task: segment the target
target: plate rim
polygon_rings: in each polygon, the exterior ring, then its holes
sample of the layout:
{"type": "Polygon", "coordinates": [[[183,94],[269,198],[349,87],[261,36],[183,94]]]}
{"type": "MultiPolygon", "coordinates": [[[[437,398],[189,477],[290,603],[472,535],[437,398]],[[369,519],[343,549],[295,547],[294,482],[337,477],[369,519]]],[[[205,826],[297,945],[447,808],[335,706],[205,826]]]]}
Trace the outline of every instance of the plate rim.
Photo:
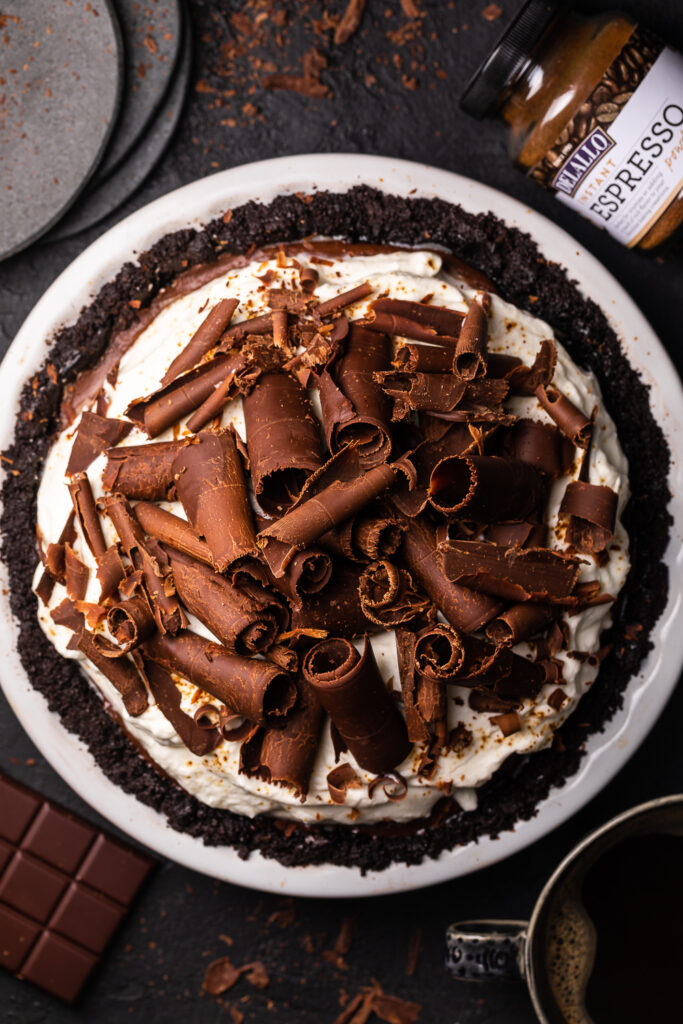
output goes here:
{"type": "Polygon", "coordinates": [[[667,605],[653,631],[654,647],[624,693],[624,705],[600,733],[591,734],[579,771],[537,805],[537,815],[492,839],[488,836],[412,866],[396,862],[383,871],[361,874],[358,868],[327,864],[288,868],[254,851],[245,862],[232,847],[207,847],[200,839],[172,830],[164,817],[107,779],[82,742],[48,708],[46,698],[31,686],[16,649],[17,629],[9,607],[6,566],[0,562],[0,636],[5,642],[0,658],[0,685],[24,729],[55,770],[82,799],[129,836],[169,859],[218,879],[260,890],[298,896],[345,897],[380,895],[422,888],[476,871],[520,851],[566,821],[596,795],[624,765],[654,725],[675,686],[683,656],[683,629],[674,629],[683,609],[683,463],[677,453],[683,450],[683,389],[669,356],[642,313],[609,271],[568,233],[526,205],[481,182],[420,163],[352,153],[301,155],[254,162],[198,179],[153,201],[110,228],[69,264],[32,308],[0,365],[0,388],[13,414],[0,421],[0,451],[12,441],[20,388],[44,357],[44,339],[77,317],[80,310],[123,264],[167,232],[206,223],[229,208],[251,199],[266,203],[277,195],[322,189],[343,192],[358,184],[372,185],[390,194],[438,197],[476,213],[489,212],[528,233],[551,259],[563,265],[583,293],[597,302],[615,328],[634,367],[650,386],[652,408],[671,449],[670,485],[673,497],[669,507],[674,519],[665,559],[670,575],[667,605]]]}

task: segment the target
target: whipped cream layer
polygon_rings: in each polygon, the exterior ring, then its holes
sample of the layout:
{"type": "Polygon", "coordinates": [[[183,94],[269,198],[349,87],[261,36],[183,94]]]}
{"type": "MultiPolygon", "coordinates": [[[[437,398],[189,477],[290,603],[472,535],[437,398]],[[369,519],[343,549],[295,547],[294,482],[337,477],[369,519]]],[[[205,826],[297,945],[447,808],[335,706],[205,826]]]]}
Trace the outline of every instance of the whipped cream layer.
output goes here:
{"type": "MultiPolygon", "coordinates": [[[[524,700],[520,709],[521,729],[505,738],[488,715],[468,708],[468,689],[448,686],[449,729],[461,723],[472,735],[466,748],[441,755],[432,779],[417,777],[422,747],[419,743],[397,769],[407,782],[407,795],[399,802],[391,802],[380,785],[369,797],[367,787],[373,776],[359,767],[350,753],[343,755],[366,785],[348,789],[344,805],[332,803],[325,778],[336,764],[328,726],[324,727],[307,797],[302,801],[289,788],[239,774],[240,741],[223,741],[211,754],[198,758],[187,749],[159,709],[153,703],[138,717],[129,716],[115,687],[78,652],[66,648],[73,633],[51,621],[50,611],[66,597],[65,587],[56,584],[48,607],[39,602],[39,618],[43,630],[62,656],[75,659],[133,739],[164,772],[203,803],[248,816],[266,814],[306,822],[373,823],[387,819],[406,820],[424,816],[447,791],[466,809],[476,808],[476,792],[512,753],[525,754],[548,747],[556,730],[573,711],[598,674],[597,660],[576,659],[567,652],[598,653],[602,632],[611,624],[610,604],[595,605],[573,615],[563,613],[569,641],[557,657],[562,663],[562,687],[568,699],[559,711],[546,702],[557,684],[547,684],[534,700],[524,700]]],[[[240,300],[233,324],[266,310],[266,278],[269,287],[298,287],[298,271],[271,259],[228,272],[164,308],[122,357],[115,385],[105,383],[109,417],[122,417],[131,400],[153,393],[173,359],[182,350],[214,304],[226,296],[240,300]]],[[[351,320],[365,315],[373,298],[380,294],[400,299],[425,300],[465,312],[474,290],[445,273],[438,252],[397,251],[373,256],[351,256],[313,265],[320,278],[315,295],[321,302],[366,281],[374,293],[346,310],[351,320]]],[[[619,497],[616,528],[603,565],[584,554],[580,580],[599,580],[602,590],[616,596],[629,571],[628,538],[619,518],[628,497],[628,467],[612,421],[604,408],[595,376],[578,368],[556,340],[558,358],[553,383],[589,417],[595,405],[598,411],[590,457],[590,482],[611,487],[619,497]]],[[[57,541],[71,508],[65,472],[78,419],[56,439],[47,457],[38,495],[38,526],[45,544],[57,541]]],[[[549,325],[493,295],[489,329],[489,350],[518,356],[530,366],[543,339],[555,337],[549,325]]],[[[399,688],[394,632],[386,631],[370,637],[381,675],[399,688]]],[[[569,475],[552,483],[548,507],[549,547],[563,549],[563,531],[556,517],[569,475]]],[[[536,398],[514,396],[504,403],[510,412],[551,423],[536,398]]],[[[94,559],[79,532],[73,550],[91,570],[87,601],[97,602],[99,595],[94,559]]],[[[190,713],[214,698],[176,676],[184,709],[190,713]]],[[[240,398],[225,407],[222,424],[232,424],[245,437],[240,398]]],[[[103,493],[101,476],[106,456],[100,456],[86,471],[96,498],[103,493]]],[[[159,442],[188,434],[184,422],[154,439],[159,442]]],[[[122,444],[145,444],[148,436],[134,427],[122,444]]],[[[199,621],[189,615],[189,628],[208,638],[215,639],[199,621]]],[[[118,539],[107,517],[101,517],[106,542],[118,539]]],[[[186,517],[180,502],[162,504],[177,516],[186,517]]],[[[531,648],[521,643],[512,649],[524,656],[531,648]]],[[[300,266],[310,265],[305,252],[296,256],[300,266]]],[[[317,392],[310,395],[316,409],[317,392]]]]}

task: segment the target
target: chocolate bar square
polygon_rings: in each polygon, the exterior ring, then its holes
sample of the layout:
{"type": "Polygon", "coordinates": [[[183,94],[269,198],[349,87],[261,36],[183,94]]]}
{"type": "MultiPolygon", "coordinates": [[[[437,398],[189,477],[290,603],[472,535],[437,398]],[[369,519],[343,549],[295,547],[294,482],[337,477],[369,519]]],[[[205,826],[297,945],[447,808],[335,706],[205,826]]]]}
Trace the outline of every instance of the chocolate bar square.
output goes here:
{"type": "Polygon", "coordinates": [[[67,878],[58,871],[18,850],[9,864],[0,880],[0,900],[39,922],[46,922],[67,885],[67,878]]]}
{"type": "Polygon", "coordinates": [[[87,850],[92,843],[96,834],[95,830],[52,805],[44,804],[33,821],[22,843],[22,849],[66,872],[72,874],[81,862],[87,850]]]}
{"type": "Polygon", "coordinates": [[[21,970],[20,976],[44,988],[68,1002],[74,1002],[98,961],[97,957],[58,935],[45,931],[41,935],[21,970]]]}

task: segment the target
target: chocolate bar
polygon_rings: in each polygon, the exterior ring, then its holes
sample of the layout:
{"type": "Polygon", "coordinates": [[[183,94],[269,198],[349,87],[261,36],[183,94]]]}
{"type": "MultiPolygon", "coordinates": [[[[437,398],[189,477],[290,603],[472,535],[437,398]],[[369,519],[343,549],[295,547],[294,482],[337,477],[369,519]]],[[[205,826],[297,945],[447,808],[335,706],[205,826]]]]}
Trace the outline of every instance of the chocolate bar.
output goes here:
{"type": "Polygon", "coordinates": [[[6,776],[0,775],[0,963],[18,977],[30,981],[71,1004],[76,1000],[155,863],[150,857],[123,843],[6,776]]]}

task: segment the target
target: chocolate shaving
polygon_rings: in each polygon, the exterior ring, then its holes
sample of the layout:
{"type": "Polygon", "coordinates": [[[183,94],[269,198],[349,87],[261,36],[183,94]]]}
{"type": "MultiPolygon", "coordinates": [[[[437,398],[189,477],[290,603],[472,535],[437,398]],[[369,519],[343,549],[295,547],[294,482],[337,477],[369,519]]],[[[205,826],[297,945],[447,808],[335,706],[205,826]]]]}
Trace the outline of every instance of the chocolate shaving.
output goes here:
{"type": "Polygon", "coordinates": [[[429,711],[421,705],[418,693],[418,687],[419,679],[416,672],[415,651],[417,635],[414,631],[398,627],[395,632],[395,638],[398,666],[406,725],[409,740],[413,743],[428,741],[431,737],[429,726],[429,711]]]}
{"type": "Polygon", "coordinates": [[[490,640],[497,644],[506,644],[511,645],[530,638],[542,631],[554,618],[553,609],[548,605],[529,603],[514,604],[489,623],[486,628],[486,633],[490,640]]]}
{"type": "Polygon", "coordinates": [[[173,465],[175,458],[188,441],[179,440],[110,448],[107,452],[107,462],[102,474],[102,481],[105,491],[118,491],[130,499],[149,501],[174,500],[175,492],[173,473],[173,465]]]}
{"type": "Polygon", "coordinates": [[[329,553],[318,547],[311,547],[295,554],[288,564],[283,576],[270,575],[271,584],[287,597],[292,609],[301,610],[304,597],[319,593],[328,585],[333,573],[333,566],[329,553]]]}
{"type": "Polygon", "coordinates": [[[369,283],[364,283],[337,295],[326,301],[321,303],[314,307],[314,314],[319,318],[326,317],[350,306],[360,301],[372,293],[374,289],[369,283]]]}
{"type": "Polygon", "coordinates": [[[570,605],[575,602],[574,589],[579,579],[580,563],[576,557],[545,548],[503,548],[490,542],[457,540],[445,542],[438,548],[445,574],[450,580],[508,601],[519,602],[531,601],[570,605]]]}
{"type": "Polygon", "coordinates": [[[188,630],[183,630],[175,636],[156,634],[145,643],[143,650],[146,657],[159,664],[168,671],[182,676],[226,705],[229,710],[256,724],[270,727],[279,724],[293,708],[296,700],[296,688],[293,680],[276,666],[267,661],[230,654],[226,649],[188,630]]]}
{"type": "Polygon", "coordinates": [[[423,589],[453,627],[466,633],[480,629],[499,614],[502,605],[493,598],[449,581],[445,575],[438,555],[434,533],[428,524],[421,520],[405,520],[407,526],[402,545],[402,554],[406,565],[416,583],[423,589]]]}
{"type": "Polygon", "coordinates": [[[323,371],[319,383],[323,422],[328,446],[333,453],[349,442],[357,442],[358,452],[364,468],[370,468],[387,460],[391,452],[392,442],[390,429],[391,403],[381,388],[373,379],[373,373],[387,369],[391,356],[389,339],[384,335],[370,332],[352,323],[344,357],[338,364],[335,385],[327,371],[323,371]]]}
{"type": "Polygon", "coordinates": [[[65,472],[69,476],[85,471],[98,456],[108,448],[116,445],[125,438],[132,428],[132,424],[122,420],[107,418],[86,410],[82,414],[71,450],[70,457],[65,472]]]}
{"type": "Polygon", "coordinates": [[[81,629],[75,636],[77,649],[88,658],[113,685],[120,694],[126,710],[129,715],[136,718],[148,708],[148,694],[142,678],[131,660],[125,656],[114,659],[105,656],[95,642],[95,636],[86,629],[81,629]]]}
{"type": "Polygon", "coordinates": [[[189,524],[184,520],[155,505],[144,502],[137,502],[133,509],[133,513],[143,529],[146,533],[173,548],[209,566],[213,564],[210,550],[206,542],[200,539],[189,524]]]}
{"type": "Polygon", "coordinates": [[[68,598],[64,598],[55,608],[50,611],[50,616],[57,625],[63,626],[75,633],[78,633],[84,629],[84,617],[83,613],[78,611],[74,602],[68,598]]]}
{"type": "Polygon", "coordinates": [[[367,566],[359,580],[359,593],[362,610],[367,617],[381,626],[388,628],[409,624],[418,616],[423,615],[431,605],[431,600],[416,590],[409,572],[385,560],[378,562],[374,562],[367,566]]]}
{"type": "Polygon", "coordinates": [[[489,294],[485,292],[477,292],[471,300],[461,328],[453,358],[453,372],[463,379],[469,381],[486,375],[487,369],[488,318],[491,302],[489,294]]]}
{"type": "Polygon", "coordinates": [[[424,511],[429,502],[429,490],[432,474],[444,459],[454,455],[464,455],[471,452],[476,453],[479,449],[479,439],[476,429],[464,423],[446,424],[446,430],[440,439],[435,441],[422,441],[411,453],[411,461],[415,468],[417,476],[417,481],[414,487],[410,488],[400,482],[393,490],[392,501],[401,512],[410,517],[415,517],[424,511]]]}
{"type": "Polygon", "coordinates": [[[279,613],[268,605],[267,598],[260,602],[250,593],[229,583],[224,577],[202,563],[169,548],[167,550],[177,594],[189,612],[201,621],[230,653],[247,655],[265,652],[272,645],[279,630],[279,613]]]}
{"type": "Polygon", "coordinates": [[[419,302],[384,297],[373,301],[370,309],[376,314],[386,314],[416,322],[430,331],[430,335],[418,340],[427,340],[435,343],[447,344],[439,339],[444,336],[450,339],[451,343],[455,344],[460,333],[465,315],[463,312],[451,309],[447,307],[435,306],[425,302],[419,302]]]}
{"type": "Polygon", "coordinates": [[[343,45],[358,29],[362,20],[365,7],[365,0],[348,0],[347,6],[334,32],[334,43],[337,45],[343,45]]]}
{"type": "Polygon", "coordinates": [[[451,370],[453,361],[453,347],[434,344],[403,342],[396,349],[392,365],[399,371],[411,373],[440,374],[446,374],[451,370]]]}
{"type": "Polygon", "coordinates": [[[84,600],[86,595],[90,572],[88,566],[81,562],[73,550],[70,544],[66,543],[64,547],[65,580],[67,595],[74,600],[84,600]]]}
{"type": "Polygon", "coordinates": [[[226,430],[219,433],[201,432],[194,442],[181,450],[174,463],[176,490],[190,523],[198,535],[205,540],[211,552],[214,568],[221,573],[233,566],[239,559],[257,554],[256,540],[243,471],[233,430],[226,430]]]}
{"type": "Polygon", "coordinates": [[[238,305],[238,300],[233,298],[224,298],[214,305],[186,346],[172,362],[161,380],[161,386],[165,387],[170,384],[183,374],[192,369],[199,363],[210,350],[216,346],[227,328],[238,305]]]}
{"type": "Polygon", "coordinates": [[[154,661],[142,659],[143,671],[153,697],[160,711],[170,723],[184,745],[197,757],[202,757],[211,753],[221,742],[223,737],[217,727],[207,728],[198,724],[193,717],[182,710],[181,703],[181,692],[167,671],[154,661]]]}
{"type": "Polygon", "coordinates": [[[240,753],[240,772],[246,775],[259,778],[267,782],[288,786],[301,798],[306,796],[323,726],[324,712],[312,687],[304,679],[298,682],[299,697],[296,708],[287,718],[283,729],[267,729],[256,727],[242,745],[240,753]]]}
{"type": "Polygon", "coordinates": [[[140,576],[140,583],[152,610],[157,627],[162,632],[175,633],[185,625],[185,618],[176,597],[170,574],[170,567],[164,551],[154,539],[145,539],[141,528],[124,496],[120,494],[113,494],[101,499],[102,506],[114,525],[123,548],[140,576]]]}
{"type": "Polygon", "coordinates": [[[243,404],[253,487],[258,503],[269,516],[280,514],[291,506],[300,492],[307,477],[323,465],[319,427],[312,413],[306,394],[295,378],[285,373],[262,374],[258,386],[244,400],[243,404]]]}
{"type": "Polygon", "coordinates": [[[138,646],[153,633],[156,627],[155,621],[148,602],[143,596],[137,595],[111,606],[107,611],[107,623],[109,630],[122,652],[127,653],[134,649],[138,646]]]}
{"type": "Polygon", "coordinates": [[[391,802],[399,802],[406,798],[408,790],[408,784],[401,774],[397,770],[383,775],[376,776],[368,785],[368,797],[372,798],[376,789],[381,786],[384,794],[391,802]]]}
{"type": "Polygon", "coordinates": [[[615,491],[607,486],[590,484],[580,480],[574,480],[567,485],[560,507],[560,516],[569,517],[565,540],[576,551],[589,554],[597,554],[605,550],[613,537],[617,511],[618,497],[615,491]]]}
{"type": "Polygon", "coordinates": [[[328,713],[360,766],[373,773],[380,774],[390,770],[403,761],[411,750],[404,722],[379,674],[371,647],[366,638],[362,657],[348,639],[332,638],[320,642],[307,653],[303,666],[304,677],[313,686],[322,705],[328,713]]]}
{"type": "Polygon", "coordinates": [[[448,515],[471,518],[483,522],[521,520],[537,516],[545,501],[546,493],[543,481],[536,470],[526,462],[494,456],[467,455],[447,457],[440,461],[431,474],[429,489],[430,501],[434,508],[448,515]]]}
{"type": "Polygon", "coordinates": [[[329,582],[321,592],[310,594],[303,597],[300,606],[294,606],[292,612],[291,627],[293,631],[301,631],[304,636],[311,632],[312,636],[316,631],[324,631],[324,635],[333,634],[342,634],[346,636],[360,636],[369,632],[377,632],[384,628],[366,615],[359,597],[359,589],[361,572],[360,568],[343,564],[336,566],[329,582]]]}
{"type": "Polygon", "coordinates": [[[327,775],[326,780],[329,794],[333,803],[340,805],[345,803],[346,799],[346,793],[349,788],[359,788],[361,785],[361,780],[351,765],[347,762],[343,762],[331,770],[327,775]]]}
{"type": "Polygon", "coordinates": [[[106,546],[91,486],[86,474],[82,472],[74,475],[68,485],[72,500],[76,517],[78,521],[84,538],[92,554],[97,558],[101,557],[106,551],[106,546]]]}
{"type": "Polygon", "coordinates": [[[150,438],[155,437],[201,406],[229,373],[235,374],[244,368],[246,360],[241,353],[230,355],[220,355],[208,362],[178,378],[172,383],[149,396],[135,400],[127,409],[126,413],[130,418],[144,427],[150,438]]]}
{"type": "Polygon", "coordinates": [[[511,457],[529,463],[539,470],[553,477],[560,477],[566,474],[573,464],[574,458],[574,446],[556,426],[529,419],[520,419],[511,428],[504,447],[511,457]]]}
{"type": "Polygon", "coordinates": [[[394,399],[393,421],[403,421],[411,411],[428,411],[434,414],[449,414],[458,408],[458,415],[464,415],[469,406],[482,406],[487,410],[499,406],[508,393],[507,381],[482,379],[467,381],[450,374],[424,373],[409,373],[400,371],[374,372],[373,379],[394,399]]]}
{"type": "MultiPolygon", "coordinates": [[[[554,343],[548,339],[544,339],[532,366],[521,365],[513,368],[506,374],[511,394],[532,395],[536,394],[539,387],[544,387],[550,383],[554,374],[557,358],[557,352],[554,343]]],[[[505,357],[499,355],[499,359],[505,357]]]]}
{"type": "Polygon", "coordinates": [[[535,392],[539,402],[543,408],[550,416],[565,435],[577,447],[586,448],[590,442],[593,428],[593,421],[586,417],[583,412],[556,388],[548,384],[537,388],[535,392]]]}
{"type": "Polygon", "coordinates": [[[516,732],[521,730],[522,724],[519,715],[516,711],[511,711],[491,717],[490,721],[499,727],[504,737],[506,737],[516,732]]]}

